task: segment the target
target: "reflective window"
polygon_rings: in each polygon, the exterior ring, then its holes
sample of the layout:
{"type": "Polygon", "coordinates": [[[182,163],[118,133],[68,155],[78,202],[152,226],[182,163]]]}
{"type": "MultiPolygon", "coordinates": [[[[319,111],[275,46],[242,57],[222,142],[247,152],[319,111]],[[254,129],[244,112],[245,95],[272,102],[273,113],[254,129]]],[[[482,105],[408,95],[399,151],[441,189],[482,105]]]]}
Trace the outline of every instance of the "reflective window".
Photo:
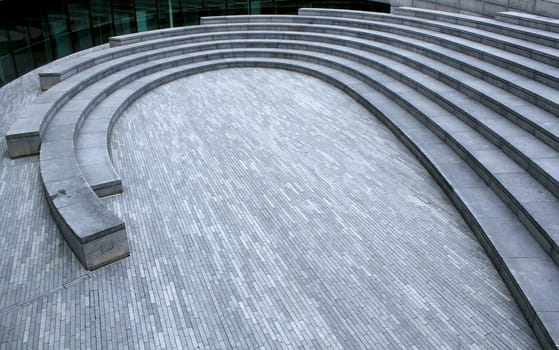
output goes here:
{"type": "Polygon", "coordinates": [[[90,8],[90,15],[92,27],[92,34],[95,46],[107,42],[109,37],[114,35],[114,30],[113,26],[111,4],[109,0],[89,0],[90,8]]]}
{"type": "Polygon", "coordinates": [[[149,30],[159,29],[158,14],[158,5],[156,0],[136,0],[135,13],[136,14],[137,28],[139,32],[149,30]]]}
{"type": "Polygon", "coordinates": [[[0,86],[15,78],[17,75],[14,64],[13,57],[11,53],[10,44],[8,32],[5,28],[0,27],[0,86]]]}
{"type": "Polygon", "coordinates": [[[115,35],[119,35],[128,34],[136,31],[136,15],[134,9],[134,5],[133,1],[123,0],[112,0],[112,9],[114,28],[115,35]]]}
{"type": "Polygon", "coordinates": [[[330,7],[388,11],[390,6],[365,0],[137,0],[0,0],[0,86],[33,69],[53,60],[90,47],[106,43],[111,36],[170,27],[198,24],[201,16],[237,15],[248,14],[296,14],[299,7],[330,7]]]}
{"type": "Polygon", "coordinates": [[[90,12],[88,2],[83,0],[72,0],[67,3],[67,9],[70,25],[71,34],[74,50],[77,51],[85,49],[93,46],[93,40],[91,30],[90,12]]]}

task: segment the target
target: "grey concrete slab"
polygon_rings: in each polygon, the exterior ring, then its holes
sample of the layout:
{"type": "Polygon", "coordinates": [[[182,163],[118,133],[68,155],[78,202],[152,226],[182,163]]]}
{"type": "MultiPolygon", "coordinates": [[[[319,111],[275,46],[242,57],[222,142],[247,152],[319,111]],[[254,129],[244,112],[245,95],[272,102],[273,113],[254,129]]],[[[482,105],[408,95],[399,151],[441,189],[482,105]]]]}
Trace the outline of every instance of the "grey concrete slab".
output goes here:
{"type": "Polygon", "coordinates": [[[556,246],[559,241],[559,226],[556,221],[556,212],[559,208],[558,202],[554,201],[546,201],[546,203],[536,202],[524,203],[524,205],[533,215],[534,220],[541,226],[546,228],[548,235],[552,238],[556,246]]]}
{"type": "Polygon", "coordinates": [[[538,242],[533,239],[530,234],[525,228],[512,214],[509,218],[505,217],[478,218],[478,219],[486,234],[490,239],[501,258],[548,258],[548,254],[542,249],[538,242]]]}
{"type": "Polygon", "coordinates": [[[512,192],[515,199],[522,203],[534,201],[552,201],[556,200],[552,193],[549,191],[531,176],[525,173],[502,173],[497,175],[497,177],[501,183],[505,186],[512,192]]]}
{"type": "MultiPolygon", "coordinates": [[[[51,202],[56,208],[60,209],[70,205],[75,205],[82,201],[85,196],[90,192],[89,186],[84,181],[79,175],[61,180],[53,180],[46,185],[46,190],[51,202]]],[[[83,212],[84,216],[87,213],[83,212]]]]}
{"type": "Polygon", "coordinates": [[[466,188],[464,189],[457,189],[458,194],[466,203],[476,203],[470,207],[473,214],[476,218],[511,218],[511,211],[506,205],[494,200],[497,198],[495,194],[487,190],[489,188],[466,188]]]}
{"type": "MultiPolygon", "coordinates": [[[[556,45],[559,37],[553,33],[547,31],[527,28],[523,26],[505,23],[491,18],[452,13],[407,7],[403,8],[394,9],[393,13],[401,15],[408,15],[443,21],[450,23],[477,28],[517,38],[534,42],[541,42],[547,45],[556,45]]],[[[495,8],[492,12],[504,11],[502,6],[500,9],[495,8]]],[[[487,6],[495,6],[490,4],[487,6]]],[[[523,3],[526,4],[525,0],[523,3]]]]}
{"type": "Polygon", "coordinates": [[[485,183],[477,176],[470,166],[462,162],[458,163],[451,163],[437,164],[437,167],[444,175],[447,178],[454,188],[474,188],[485,187],[485,183]]]}
{"type": "Polygon", "coordinates": [[[559,309],[559,300],[557,300],[555,292],[559,286],[559,276],[557,273],[557,266],[549,259],[516,259],[512,258],[507,261],[510,267],[512,273],[516,278],[518,282],[526,293],[527,298],[533,308],[533,312],[557,312],[559,309]]]}
{"type": "Polygon", "coordinates": [[[542,30],[550,31],[554,32],[559,33],[559,20],[554,18],[539,16],[531,13],[527,13],[511,11],[501,12],[496,15],[495,19],[513,24],[526,26],[542,30]]]}
{"type": "Polygon", "coordinates": [[[535,325],[540,332],[545,334],[548,338],[550,344],[558,343],[559,335],[559,312],[553,311],[539,311],[541,312],[536,312],[537,316],[537,322],[535,322],[535,325]]]}
{"type": "Polygon", "coordinates": [[[65,157],[58,158],[50,157],[45,157],[41,162],[41,177],[44,183],[48,183],[52,181],[57,181],[75,177],[79,176],[80,172],[79,167],[75,159],[74,155],[70,154],[69,156],[65,157]]]}
{"type": "Polygon", "coordinates": [[[509,173],[522,173],[522,168],[518,164],[510,159],[502,150],[494,149],[487,149],[485,150],[480,150],[472,151],[472,155],[479,161],[487,167],[490,172],[494,174],[509,173]]]}
{"type": "Polygon", "coordinates": [[[78,238],[82,244],[93,241],[102,237],[124,229],[124,222],[109,211],[89,189],[88,195],[84,195],[76,203],[58,208],[58,212],[72,231],[78,238]]]}

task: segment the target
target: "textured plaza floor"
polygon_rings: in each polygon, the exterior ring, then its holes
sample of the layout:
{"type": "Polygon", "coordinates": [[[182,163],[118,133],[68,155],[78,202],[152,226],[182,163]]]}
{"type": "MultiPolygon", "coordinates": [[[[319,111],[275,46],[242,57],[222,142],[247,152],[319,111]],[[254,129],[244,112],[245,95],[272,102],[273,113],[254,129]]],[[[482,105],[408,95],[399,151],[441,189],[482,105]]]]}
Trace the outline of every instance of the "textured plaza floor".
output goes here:
{"type": "MultiPolygon", "coordinates": [[[[150,92],[128,109],[117,123],[112,136],[113,159],[124,184],[124,194],[104,200],[126,222],[132,256],[96,271],[86,272],[74,256],[51,219],[39,181],[38,156],[12,160],[6,157],[6,140],[0,141],[0,349],[53,348],[158,348],[217,349],[221,348],[412,349],[529,349],[539,347],[524,318],[475,237],[429,175],[387,129],[346,95],[318,80],[292,72],[258,69],[230,69],[184,78],[150,92]]],[[[15,115],[15,111],[38,94],[36,77],[27,75],[0,90],[0,130],[3,137],[15,115]]]]}

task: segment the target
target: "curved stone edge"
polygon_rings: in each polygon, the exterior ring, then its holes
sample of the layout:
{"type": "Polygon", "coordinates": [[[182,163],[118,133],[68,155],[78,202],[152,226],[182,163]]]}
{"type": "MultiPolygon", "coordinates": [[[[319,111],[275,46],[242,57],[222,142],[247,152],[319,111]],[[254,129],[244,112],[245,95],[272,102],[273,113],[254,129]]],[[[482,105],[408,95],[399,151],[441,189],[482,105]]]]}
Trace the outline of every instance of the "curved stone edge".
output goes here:
{"type": "MultiPolygon", "coordinates": [[[[103,169],[85,169],[81,164],[79,169],[83,172],[92,172],[96,170],[108,175],[109,180],[105,181],[88,181],[89,185],[99,197],[107,196],[117,194],[122,192],[122,182],[114,166],[110,157],[110,136],[114,125],[122,113],[136,100],[149,91],[170,81],[196,74],[213,70],[215,66],[221,66],[225,63],[230,66],[226,68],[239,67],[250,67],[277,68],[289,70],[296,70],[302,73],[313,76],[325,81],[329,78],[316,71],[308,70],[303,69],[301,64],[298,66],[281,63],[276,63],[266,61],[262,59],[258,60],[250,57],[250,51],[246,52],[249,56],[243,59],[250,60],[250,64],[240,60],[233,61],[221,60],[222,62],[215,63],[210,60],[202,63],[191,63],[186,67],[175,67],[156,72],[154,77],[147,76],[130,83],[135,85],[131,91],[128,87],[127,93],[118,95],[110,104],[115,108],[110,114],[109,119],[98,119],[102,126],[102,131],[95,134],[99,140],[93,144],[103,144],[103,147],[93,147],[89,149],[92,152],[97,152],[96,158],[103,158],[98,163],[102,165],[103,169]]],[[[332,80],[328,81],[332,84],[336,82],[332,80]]]]}
{"type": "Polygon", "coordinates": [[[109,38],[111,42],[119,42],[122,44],[110,46],[107,50],[97,51],[76,58],[63,64],[53,65],[45,69],[39,73],[39,79],[42,90],[47,90],[64,80],[74,75],[99,64],[129,55],[137,53],[166,47],[175,46],[182,43],[194,43],[201,42],[205,37],[214,35],[219,32],[228,33],[235,30],[246,30],[243,25],[234,26],[217,24],[215,25],[198,25],[168,29],[162,29],[136,33],[109,38]]]}
{"type": "MultiPolygon", "coordinates": [[[[105,207],[89,187],[81,175],[74,156],[72,152],[64,155],[60,158],[47,158],[51,154],[47,151],[40,158],[40,173],[48,205],[52,215],[61,233],[79,260],[86,269],[93,270],[130,255],[130,251],[124,222],[105,207]]],[[[64,146],[71,148],[72,140],[67,140],[64,146]]]]}
{"type": "MultiPolygon", "coordinates": [[[[541,64],[546,64],[548,69],[538,69],[529,64],[525,57],[534,60],[539,56],[531,48],[517,44],[513,49],[504,42],[498,40],[484,41],[484,37],[477,35],[470,35],[455,29],[448,31],[439,28],[438,24],[444,27],[445,23],[421,23],[422,20],[407,16],[389,16],[366,12],[361,12],[354,14],[355,18],[351,18],[347,16],[338,16],[331,12],[323,13],[316,9],[312,9],[313,16],[305,16],[304,12],[290,19],[294,24],[303,21],[312,21],[313,25],[322,24],[327,21],[335,25],[388,32],[435,43],[455,51],[460,52],[491,62],[497,62],[504,67],[515,72],[537,80],[545,84],[552,84],[559,87],[559,75],[551,64],[559,65],[559,57],[555,55],[548,55],[544,50],[541,64]],[[499,54],[480,49],[474,46],[463,44],[463,38],[477,44],[482,44],[514,55],[519,59],[509,59],[499,54]],[[411,20],[419,22],[417,26],[403,23],[411,20]],[[459,38],[462,42],[448,39],[448,35],[459,38]],[[461,33],[467,37],[462,38],[461,33]]],[[[226,23],[237,24],[245,22],[254,24],[267,22],[280,23],[284,16],[262,15],[254,16],[230,16],[204,17],[200,20],[208,24],[222,24],[226,23]]]]}
{"type": "Polygon", "coordinates": [[[406,130],[405,123],[401,126],[389,116],[377,110],[375,106],[367,106],[367,101],[360,102],[386,125],[415,156],[433,177],[469,225],[510,291],[544,349],[557,349],[559,345],[559,299],[555,293],[559,288],[559,268],[509,209],[501,202],[497,196],[475,173],[463,174],[458,176],[473,176],[479,185],[472,187],[464,187],[460,185],[463,179],[457,179],[455,174],[445,172],[444,160],[448,155],[448,151],[442,153],[440,148],[445,148],[454,153],[447,144],[426,141],[426,134],[430,134],[433,138],[438,138],[433,132],[427,129],[410,128],[406,130]]]}
{"type": "Polygon", "coordinates": [[[504,12],[500,12],[496,13],[495,18],[496,20],[512,24],[524,26],[546,31],[551,32],[559,33],[559,19],[555,18],[546,17],[538,15],[526,13],[511,11],[504,12]]]}
{"type": "MultiPolygon", "coordinates": [[[[556,51],[550,51],[559,49],[559,37],[555,36],[550,37],[547,32],[537,35],[528,29],[517,26],[516,30],[507,30],[511,28],[504,28],[499,32],[495,32],[496,25],[488,26],[475,22],[479,17],[470,18],[466,15],[456,14],[440,11],[434,11],[415,8],[396,7],[392,9],[392,16],[378,14],[369,12],[346,10],[320,9],[309,8],[298,11],[300,16],[308,15],[360,20],[365,21],[376,19],[389,23],[394,23],[421,28],[446,34],[503,50],[559,68],[559,58],[556,51]],[[541,47],[535,47],[532,43],[537,43],[541,47]]],[[[507,26],[501,22],[493,21],[502,25],[507,26]]]]}
{"type": "Polygon", "coordinates": [[[517,39],[524,40],[556,48],[559,48],[559,37],[556,33],[552,32],[509,23],[491,18],[442,11],[411,7],[395,7],[391,9],[392,13],[398,15],[419,17],[427,19],[445,22],[483,30],[499,34],[504,34],[517,39]]]}

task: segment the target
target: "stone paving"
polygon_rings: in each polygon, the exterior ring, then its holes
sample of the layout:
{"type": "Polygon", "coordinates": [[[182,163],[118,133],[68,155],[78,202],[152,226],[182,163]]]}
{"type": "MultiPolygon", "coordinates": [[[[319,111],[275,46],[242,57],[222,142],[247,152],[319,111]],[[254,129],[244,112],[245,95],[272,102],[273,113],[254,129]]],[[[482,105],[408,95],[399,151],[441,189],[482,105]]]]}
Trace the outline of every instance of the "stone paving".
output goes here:
{"type": "MultiPolygon", "coordinates": [[[[259,69],[230,69],[193,76],[166,85],[142,97],[119,119],[112,136],[113,159],[125,185],[123,195],[106,199],[106,204],[126,221],[132,256],[91,273],[82,267],[56,229],[39,185],[37,156],[14,160],[7,159],[5,138],[0,143],[0,327],[0,349],[45,348],[172,348],[205,349],[306,348],[530,349],[539,347],[525,320],[488,258],[463,220],[424,169],[385,127],[343,93],[320,81],[296,73],[259,69]]],[[[38,94],[36,76],[28,74],[0,90],[0,131],[7,132],[15,110],[38,94]]]]}

